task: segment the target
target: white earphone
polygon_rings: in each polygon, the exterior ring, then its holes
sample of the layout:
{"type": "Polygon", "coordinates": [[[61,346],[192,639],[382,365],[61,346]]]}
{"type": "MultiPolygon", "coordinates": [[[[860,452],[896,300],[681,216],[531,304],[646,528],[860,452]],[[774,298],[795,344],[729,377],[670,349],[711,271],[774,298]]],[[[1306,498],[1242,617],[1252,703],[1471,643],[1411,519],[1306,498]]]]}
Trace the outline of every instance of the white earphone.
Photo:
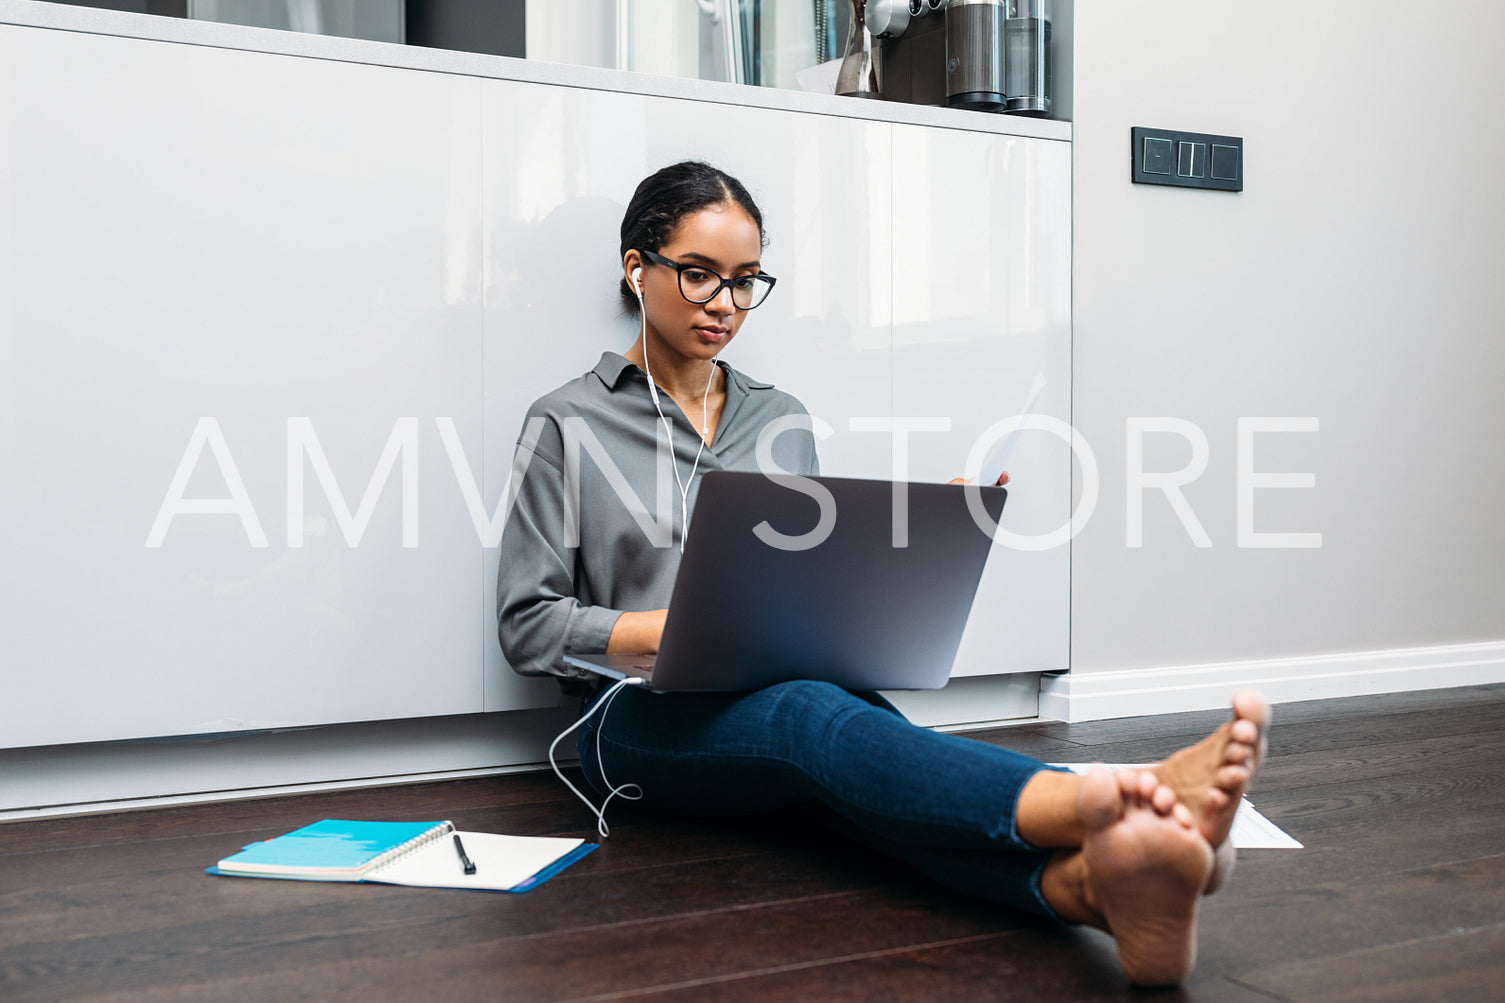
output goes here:
{"type": "Polygon", "coordinates": [[[702,425],[699,447],[687,479],[681,480],[673,448],[672,437],[672,424],[662,411],[648,356],[646,332],[646,312],[641,284],[641,267],[635,267],[631,275],[631,283],[639,303],[642,324],[641,333],[646,374],[651,398],[666,431],[674,475],[681,494],[682,508],[682,523],[680,549],[683,554],[688,523],[688,489],[698,468],[699,460],[704,450],[709,429],[708,414],[708,395],[717,367],[712,363],[702,402],[703,406],[702,425]]]}

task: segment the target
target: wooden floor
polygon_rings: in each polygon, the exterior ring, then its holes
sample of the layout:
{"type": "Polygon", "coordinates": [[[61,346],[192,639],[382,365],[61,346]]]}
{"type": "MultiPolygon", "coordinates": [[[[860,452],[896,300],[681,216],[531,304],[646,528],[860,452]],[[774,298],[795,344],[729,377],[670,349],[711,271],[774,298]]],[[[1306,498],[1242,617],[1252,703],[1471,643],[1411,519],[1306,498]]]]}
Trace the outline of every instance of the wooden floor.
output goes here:
{"type": "MultiPolygon", "coordinates": [[[[200,869],[246,844],[322,818],[451,818],[463,829],[524,834],[587,834],[592,820],[551,775],[538,774],[0,825],[0,1000],[727,1000],[1086,1000],[1130,997],[1106,937],[1092,931],[1055,929],[950,896],[868,854],[772,820],[716,824],[650,818],[613,805],[613,836],[600,850],[528,895],[511,895],[213,878],[200,869]]],[[[1182,990],[1152,995],[1169,1000],[1505,1000],[1505,687],[1496,686],[1279,706],[1268,765],[1251,798],[1263,812],[1307,845],[1300,851],[1245,851],[1230,888],[1206,901],[1199,968],[1182,990]]],[[[1045,723],[978,734],[1049,760],[1122,762],[1155,759],[1210,730],[1222,715],[1198,713],[1072,725],[1045,723]]]]}

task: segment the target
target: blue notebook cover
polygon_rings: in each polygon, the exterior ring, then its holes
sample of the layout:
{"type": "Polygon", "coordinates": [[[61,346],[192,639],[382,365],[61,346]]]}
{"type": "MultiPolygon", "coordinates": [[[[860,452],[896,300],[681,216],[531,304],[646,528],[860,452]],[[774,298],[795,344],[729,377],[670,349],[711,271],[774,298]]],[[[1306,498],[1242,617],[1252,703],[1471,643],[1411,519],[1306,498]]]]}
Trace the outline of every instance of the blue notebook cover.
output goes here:
{"type": "Polygon", "coordinates": [[[384,854],[447,824],[442,821],[398,822],[372,822],[326,819],[273,839],[251,844],[238,853],[220,862],[234,870],[240,865],[251,865],[257,870],[269,869],[275,873],[322,872],[349,872],[353,877],[384,854]]]}
{"type": "Polygon", "coordinates": [[[582,845],[518,884],[504,890],[510,893],[525,893],[559,873],[597,848],[599,844],[583,843],[582,845]]]}

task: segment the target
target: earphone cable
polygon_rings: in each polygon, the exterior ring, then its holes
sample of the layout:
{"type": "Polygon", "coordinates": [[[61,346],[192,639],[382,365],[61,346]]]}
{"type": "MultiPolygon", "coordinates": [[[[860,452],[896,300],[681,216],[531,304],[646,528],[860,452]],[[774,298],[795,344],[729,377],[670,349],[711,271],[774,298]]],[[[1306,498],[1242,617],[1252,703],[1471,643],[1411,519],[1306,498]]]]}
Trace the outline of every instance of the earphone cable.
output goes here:
{"type": "Polygon", "coordinates": [[[679,549],[683,553],[688,530],[688,488],[693,482],[709,431],[708,410],[709,391],[714,380],[716,365],[712,361],[702,401],[703,409],[700,442],[687,478],[681,479],[673,447],[672,434],[672,423],[662,411],[655,383],[652,376],[646,334],[646,312],[640,284],[641,269],[633,274],[633,288],[639,302],[641,322],[641,336],[646,373],[651,399],[666,431],[673,472],[681,497],[682,528],[679,549]]]}
{"type": "Polygon", "coordinates": [[[630,685],[642,685],[643,680],[635,678],[625,678],[618,681],[583,715],[554,739],[548,750],[549,763],[556,775],[587,807],[598,819],[598,832],[603,840],[609,837],[609,827],[605,821],[605,811],[611,799],[620,796],[626,800],[639,800],[644,795],[639,785],[630,783],[614,787],[606,778],[600,756],[600,726],[604,725],[606,712],[623,687],[630,685]],[[572,732],[584,725],[598,710],[602,713],[596,736],[597,764],[608,792],[599,809],[561,772],[555,757],[555,751],[559,743],[572,732]]]}

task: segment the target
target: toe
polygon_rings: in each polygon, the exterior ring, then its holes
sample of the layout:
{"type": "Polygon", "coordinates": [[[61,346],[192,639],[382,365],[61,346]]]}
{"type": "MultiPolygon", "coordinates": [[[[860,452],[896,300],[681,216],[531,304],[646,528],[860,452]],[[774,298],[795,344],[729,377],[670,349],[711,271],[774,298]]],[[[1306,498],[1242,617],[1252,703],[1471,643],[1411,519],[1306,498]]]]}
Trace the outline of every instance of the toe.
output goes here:
{"type": "Polygon", "coordinates": [[[1271,718],[1271,710],[1269,704],[1257,691],[1246,689],[1235,692],[1232,698],[1232,706],[1238,718],[1252,721],[1262,733],[1268,729],[1271,718]]]}
{"type": "Polygon", "coordinates": [[[1180,803],[1173,789],[1166,785],[1160,784],[1154,788],[1148,800],[1157,812],[1162,815],[1167,815],[1180,803]]]}
{"type": "Polygon", "coordinates": [[[1215,776],[1215,789],[1220,789],[1224,791],[1241,791],[1246,786],[1250,779],[1250,771],[1246,766],[1238,765],[1229,765],[1221,768],[1215,776]]]}
{"type": "Polygon", "coordinates": [[[1096,767],[1083,778],[1078,797],[1078,808],[1083,825],[1090,831],[1102,830],[1118,820],[1123,811],[1123,798],[1118,781],[1112,772],[1102,767],[1096,767]]]}
{"type": "Polygon", "coordinates": [[[1137,772],[1137,784],[1134,792],[1138,801],[1146,803],[1152,803],[1156,792],[1161,786],[1159,779],[1153,772],[1146,770],[1137,772]]]}

